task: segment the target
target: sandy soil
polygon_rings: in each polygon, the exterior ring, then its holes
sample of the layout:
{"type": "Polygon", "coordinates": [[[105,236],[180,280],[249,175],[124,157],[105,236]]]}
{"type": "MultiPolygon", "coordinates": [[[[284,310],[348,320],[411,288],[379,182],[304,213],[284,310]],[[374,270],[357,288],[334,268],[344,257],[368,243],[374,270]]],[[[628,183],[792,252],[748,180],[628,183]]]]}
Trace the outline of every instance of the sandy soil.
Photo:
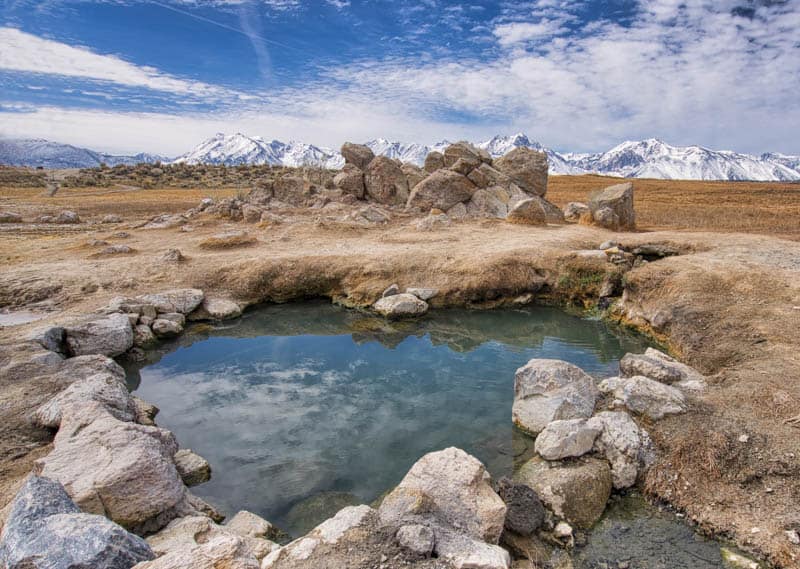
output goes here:
{"type": "MultiPolygon", "coordinates": [[[[129,192],[98,199],[63,194],[57,206],[42,202],[39,189],[27,196],[2,193],[23,215],[74,207],[88,223],[72,226],[0,226],[0,306],[50,311],[37,323],[0,329],[0,345],[10,345],[44,323],[54,323],[103,306],[110,298],[188,285],[251,302],[326,296],[351,305],[369,305],[388,284],[437,287],[441,292],[433,306],[459,305],[488,306],[529,292],[552,301],[585,300],[595,295],[603,274],[617,272],[617,266],[576,253],[612,238],[627,244],[666,242],[680,246],[688,253],[643,265],[624,274],[625,293],[616,317],[656,335],[688,362],[710,375],[708,392],[694,400],[691,413],[649,425],[662,457],[646,479],[646,490],[681,509],[704,530],[726,534],[742,546],[781,567],[800,567],[800,548],[790,543],[784,531],[800,527],[800,431],[787,421],[800,412],[800,243],[770,236],[678,231],[656,231],[622,234],[581,226],[524,227],[497,221],[459,223],[430,232],[418,232],[412,219],[398,214],[388,226],[365,227],[328,220],[318,210],[285,214],[285,223],[257,226],[200,217],[190,223],[191,231],[134,229],[145,216],[168,211],[182,211],[210,192],[183,195],[165,203],[154,193],[129,192]],[[222,250],[204,250],[198,245],[207,237],[229,229],[245,229],[258,240],[249,246],[222,250]],[[99,247],[92,240],[129,244],[134,254],[94,258],[99,247]],[[165,249],[179,248],[187,260],[177,265],[160,260],[165,249]],[[126,218],[122,224],[101,225],[98,218],[113,211],[126,218]]],[[[25,404],[7,378],[0,378],[0,403],[6,411],[6,433],[19,433],[18,438],[0,440],[0,508],[7,501],[18,479],[47,442],[46,434],[24,431],[25,404]]]]}

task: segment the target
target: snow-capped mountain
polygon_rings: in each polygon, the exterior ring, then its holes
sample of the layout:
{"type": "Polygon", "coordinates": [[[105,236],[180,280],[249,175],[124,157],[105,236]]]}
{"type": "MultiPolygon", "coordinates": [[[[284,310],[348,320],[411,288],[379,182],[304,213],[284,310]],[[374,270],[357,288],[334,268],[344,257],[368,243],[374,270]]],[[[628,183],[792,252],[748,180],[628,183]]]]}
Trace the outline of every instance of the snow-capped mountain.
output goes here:
{"type": "MultiPolygon", "coordinates": [[[[698,146],[673,146],[657,139],[625,142],[605,152],[592,154],[558,152],[531,140],[523,132],[508,136],[499,136],[474,144],[498,158],[516,147],[527,147],[547,152],[551,174],[578,174],[595,173],[604,175],[633,178],[722,180],[800,181],[800,157],[775,153],[765,153],[759,156],[727,151],[717,151],[698,146]]],[[[344,159],[337,151],[296,141],[286,143],[238,133],[230,135],[219,133],[176,159],[174,163],[239,165],[244,164],[262,164],[292,166],[308,165],[337,169],[343,165],[344,159]]],[[[104,163],[108,165],[165,162],[169,161],[161,156],[141,153],[133,156],[115,156],[69,145],[40,140],[0,140],[0,164],[53,168],[90,167],[104,163]]],[[[376,139],[366,143],[375,153],[422,166],[429,151],[443,151],[450,142],[444,141],[431,145],[395,142],[384,139],[376,139]]]]}
{"type": "Polygon", "coordinates": [[[177,158],[174,163],[203,164],[224,164],[229,166],[243,164],[297,166],[316,166],[332,168],[340,168],[344,161],[339,153],[312,145],[293,141],[286,143],[275,140],[268,142],[259,136],[250,137],[240,133],[229,135],[220,133],[204,141],[187,153],[177,158]]]}
{"type": "Polygon", "coordinates": [[[649,139],[641,141],[627,141],[604,153],[585,156],[571,161],[575,166],[585,171],[630,178],[647,178],[701,180],[762,180],[789,181],[800,180],[800,173],[797,168],[798,157],[765,154],[759,157],[728,151],[716,151],[698,146],[677,147],[669,145],[658,139],[649,139]]]}
{"type": "Polygon", "coordinates": [[[94,167],[104,164],[111,166],[122,164],[132,165],[140,163],[153,163],[168,160],[164,157],[152,154],[142,153],[131,156],[120,156],[96,152],[88,149],[41,139],[0,139],[0,164],[16,166],[42,167],[55,169],[60,168],[83,168],[94,167]]]}

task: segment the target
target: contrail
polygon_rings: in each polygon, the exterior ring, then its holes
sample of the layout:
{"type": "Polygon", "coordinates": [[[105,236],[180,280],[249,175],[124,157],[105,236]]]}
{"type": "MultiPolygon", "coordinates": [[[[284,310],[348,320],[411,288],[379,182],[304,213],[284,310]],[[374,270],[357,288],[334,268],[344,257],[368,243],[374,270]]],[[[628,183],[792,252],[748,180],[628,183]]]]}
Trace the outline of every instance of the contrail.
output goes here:
{"type": "Polygon", "coordinates": [[[150,3],[171,11],[178,13],[197,20],[201,21],[241,34],[253,40],[256,40],[275,45],[304,54],[309,55],[309,53],[299,48],[295,47],[276,41],[268,39],[253,33],[249,33],[246,31],[236,27],[184,10],[169,5],[155,0],[150,0],[150,3]]]}

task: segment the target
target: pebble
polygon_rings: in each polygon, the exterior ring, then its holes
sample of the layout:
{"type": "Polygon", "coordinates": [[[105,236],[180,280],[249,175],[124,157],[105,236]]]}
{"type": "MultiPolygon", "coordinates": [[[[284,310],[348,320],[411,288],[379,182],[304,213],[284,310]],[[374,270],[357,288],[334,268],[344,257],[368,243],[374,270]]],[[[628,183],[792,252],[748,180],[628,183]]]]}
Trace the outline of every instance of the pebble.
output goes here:
{"type": "Polygon", "coordinates": [[[797,530],[787,530],[785,533],[787,537],[790,542],[791,543],[795,545],[800,545],[800,532],[799,534],[797,530]]]}
{"type": "Polygon", "coordinates": [[[747,434],[743,434],[739,436],[738,441],[741,443],[746,443],[749,441],[749,437],[747,434]]]}

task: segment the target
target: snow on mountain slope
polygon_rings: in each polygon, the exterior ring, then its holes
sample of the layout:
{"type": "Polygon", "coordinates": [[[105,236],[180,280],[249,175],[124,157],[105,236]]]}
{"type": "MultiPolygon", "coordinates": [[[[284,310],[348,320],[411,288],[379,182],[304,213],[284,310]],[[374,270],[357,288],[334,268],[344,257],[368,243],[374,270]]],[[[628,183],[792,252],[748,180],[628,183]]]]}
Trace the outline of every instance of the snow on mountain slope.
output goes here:
{"type": "Polygon", "coordinates": [[[330,150],[295,141],[285,143],[275,140],[268,142],[259,136],[251,137],[238,133],[231,135],[220,133],[202,142],[189,152],[177,158],[174,162],[179,163],[197,164],[201,163],[212,164],[238,165],[243,164],[297,166],[316,166],[338,168],[343,164],[343,158],[337,153],[330,150]]]}
{"type": "Polygon", "coordinates": [[[109,166],[121,164],[153,163],[166,160],[163,157],[151,154],[141,153],[134,156],[119,156],[95,152],[91,150],[70,145],[53,142],[41,139],[0,139],[0,164],[16,166],[42,167],[55,169],[60,168],[79,168],[96,167],[103,163],[109,166]]]}
{"type": "MultiPolygon", "coordinates": [[[[523,132],[508,136],[496,136],[475,145],[486,150],[494,157],[499,157],[517,147],[526,147],[547,152],[551,174],[581,174],[590,173],[633,178],[723,180],[800,181],[800,157],[774,153],[766,153],[758,156],[728,151],[716,151],[698,146],[671,146],[658,139],[625,142],[606,152],[590,154],[560,153],[531,140],[523,132]]],[[[176,159],[175,163],[236,165],[243,164],[262,164],[292,166],[307,165],[338,169],[345,161],[337,151],[296,141],[286,143],[276,140],[268,141],[258,136],[251,137],[240,133],[229,135],[220,133],[200,143],[192,150],[176,159]]],[[[0,164],[35,166],[50,168],[91,167],[104,163],[108,165],[146,163],[166,160],[159,156],[141,153],[134,156],[116,156],[43,140],[0,140],[0,164]]],[[[366,143],[375,153],[422,166],[429,151],[443,151],[450,142],[444,141],[431,145],[395,142],[379,138],[366,143]]]]}

